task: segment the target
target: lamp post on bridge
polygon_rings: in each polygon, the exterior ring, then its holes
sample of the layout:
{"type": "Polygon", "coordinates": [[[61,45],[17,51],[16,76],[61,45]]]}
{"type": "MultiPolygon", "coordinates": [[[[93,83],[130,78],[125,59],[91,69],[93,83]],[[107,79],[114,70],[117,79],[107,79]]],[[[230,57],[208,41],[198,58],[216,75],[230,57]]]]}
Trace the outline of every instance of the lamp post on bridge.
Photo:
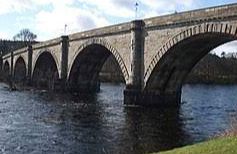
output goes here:
{"type": "Polygon", "coordinates": [[[64,35],[66,35],[67,30],[67,26],[69,25],[65,24],[64,27],[64,35]]]}
{"type": "Polygon", "coordinates": [[[135,20],[137,20],[138,16],[138,7],[139,5],[137,1],[135,4],[135,20]]]}

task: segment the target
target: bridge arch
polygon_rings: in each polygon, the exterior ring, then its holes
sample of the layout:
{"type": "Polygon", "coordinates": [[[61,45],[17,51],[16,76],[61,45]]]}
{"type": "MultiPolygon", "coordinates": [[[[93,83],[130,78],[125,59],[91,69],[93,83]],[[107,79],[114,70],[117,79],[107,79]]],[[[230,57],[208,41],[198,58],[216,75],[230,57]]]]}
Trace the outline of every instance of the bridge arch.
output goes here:
{"type": "Polygon", "coordinates": [[[19,62],[18,60],[23,60],[22,63],[23,61],[26,67],[26,72],[28,70],[27,65],[28,65],[28,61],[26,57],[20,54],[19,55],[15,55],[14,57],[13,64],[13,73],[14,73],[16,65],[17,60],[19,62]]]}
{"type": "Polygon", "coordinates": [[[114,56],[118,63],[122,72],[124,78],[126,83],[128,82],[129,75],[128,72],[127,68],[121,56],[117,50],[109,44],[106,40],[102,39],[92,39],[84,43],[78,48],[76,53],[74,55],[72,59],[73,60],[70,60],[69,66],[68,77],[68,79],[74,62],[77,57],[80,53],[82,51],[88,47],[92,45],[96,45],[101,46],[107,49],[107,51],[108,51],[114,56]]]}
{"type": "Polygon", "coordinates": [[[69,63],[68,76],[67,75],[68,81],[69,89],[80,90],[80,87],[82,87],[81,90],[84,89],[83,91],[96,91],[98,83],[98,77],[102,67],[108,57],[111,55],[115,58],[119,66],[124,78],[124,80],[127,84],[128,80],[128,72],[124,62],[122,58],[116,49],[111,46],[107,41],[103,39],[99,39],[95,38],[88,41],[78,48],[72,59],[71,59],[69,63]],[[86,90],[83,88],[87,87],[86,90]],[[80,81],[80,85],[78,85],[79,83],[80,81]]]}
{"type": "Polygon", "coordinates": [[[181,95],[181,91],[182,85],[186,77],[191,70],[205,55],[218,46],[223,44],[237,39],[237,26],[235,25],[219,23],[213,22],[215,23],[204,23],[187,29],[176,35],[167,41],[153,57],[144,75],[144,83],[145,81],[144,92],[150,91],[162,96],[167,96],[173,98],[169,96],[174,96],[175,98],[180,100],[181,95]]]}
{"type": "Polygon", "coordinates": [[[32,75],[32,84],[37,87],[39,88],[54,89],[55,86],[59,78],[59,74],[57,62],[58,62],[55,55],[48,51],[42,51],[44,52],[40,52],[36,57],[33,64],[32,75]]]}
{"type": "Polygon", "coordinates": [[[13,70],[14,74],[13,73],[14,77],[14,81],[17,83],[24,83],[22,82],[26,81],[27,70],[26,63],[23,57],[21,56],[19,56],[16,61],[14,67],[14,72],[13,70]]]}
{"type": "Polygon", "coordinates": [[[56,67],[59,73],[60,64],[59,66],[59,61],[56,55],[51,51],[46,49],[47,50],[42,50],[37,53],[35,57],[35,58],[32,59],[32,72],[31,76],[33,76],[33,72],[35,68],[36,62],[38,61],[39,57],[40,57],[44,54],[46,53],[52,57],[56,65],[56,67]]]}

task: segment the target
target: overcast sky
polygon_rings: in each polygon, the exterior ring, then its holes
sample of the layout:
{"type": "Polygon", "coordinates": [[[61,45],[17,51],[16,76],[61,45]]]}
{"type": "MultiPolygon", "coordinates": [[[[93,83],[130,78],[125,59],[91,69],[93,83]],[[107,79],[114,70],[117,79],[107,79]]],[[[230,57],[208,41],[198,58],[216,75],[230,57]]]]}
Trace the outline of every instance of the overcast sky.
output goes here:
{"type": "MultiPolygon", "coordinates": [[[[69,34],[90,29],[134,20],[135,16],[135,6],[136,0],[0,0],[0,38],[5,39],[10,39],[23,28],[28,28],[38,36],[38,40],[41,41],[54,38],[64,34],[64,29],[66,23],[67,29],[66,33],[69,34]]],[[[177,11],[179,12],[184,11],[201,8],[232,3],[236,3],[236,0],[137,0],[139,5],[138,10],[138,18],[144,18],[167,14],[177,11]]],[[[237,42],[228,45],[228,49],[237,52],[237,42]]],[[[226,46],[225,48],[219,50],[226,50],[226,46]]]]}

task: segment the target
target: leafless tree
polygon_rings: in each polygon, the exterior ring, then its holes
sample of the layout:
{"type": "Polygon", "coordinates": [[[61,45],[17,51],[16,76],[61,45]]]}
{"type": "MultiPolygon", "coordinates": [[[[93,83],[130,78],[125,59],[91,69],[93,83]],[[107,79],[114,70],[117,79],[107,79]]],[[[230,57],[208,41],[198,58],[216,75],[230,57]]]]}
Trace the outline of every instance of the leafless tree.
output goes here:
{"type": "Polygon", "coordinates": [[[19,30],[21,31],[13,37],[13,40],[18,40],[26,42],[30,42],[35,41],[35,40],[37,37],[37,35],[33,33],[28,29],[21,29],[23,30],[19,30]]]}

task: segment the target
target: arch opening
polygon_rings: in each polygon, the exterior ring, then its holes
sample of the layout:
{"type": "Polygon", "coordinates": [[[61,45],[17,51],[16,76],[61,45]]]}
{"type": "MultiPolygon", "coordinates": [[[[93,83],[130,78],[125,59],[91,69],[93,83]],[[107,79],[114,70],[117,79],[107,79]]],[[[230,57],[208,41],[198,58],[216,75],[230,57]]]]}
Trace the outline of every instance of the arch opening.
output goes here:
{"type": "Polygon", "coordinates": [[[165,103],[169,103],[179,105],[181,98],[182,86],[185,80],[189,73],[196,64],[206,55],[212,50],[217,47],[223,44],[237,39],[235,36],[229,34],[212,32],[203,33],[191,36],[179,42],[167,50],[166,52],[160,59],[155,66],[148,79],[146,85],[144,89],[144,93],[151,93],[159,96],[159,100],[165,103]]]}
{"type": "Polygon", "coordinates": [[[120,74],[122,78],[122,82],[126,82],[125,81],[121,68],[120,69],[119,65],[111,51],[104,46],[99,44],[94,43],[89,45],[80,51],[79,52],[76,57],[72,65],[71,69],[69,73],[68,82],[68,89],[73,92],[88,93],[94,93],[99,91],[100,89],[100,81],[101,83],[100,73],[106,61],[107,60],[111,58],[116,64],[116,68],[112,68],[113,70],[116,69],[116,73],[120,74]]]}
{"type": "Polygon", "coordinates": [[[8,61],[6,61],[3,66],[3,80],[7,82],[9,80],[10,74],[10,66],[8,61]]]}
{"type": "Polygon", "coordinates": [[[125,80],[119,65],[115,57],[111,54],[105,61],[103,65],[99,74],[99,78],[100,82],[111,83],[125,83],[125,80]]]}
{"type": "Polygon", "coordinates": [[[38,58],[35,65],[33,72],[32,79],[32,85],[36,87],[36,88],[53,90],[56,89],[59,79],[59,74],[57,68],[56,63],[51,53],[47,52],[43,52],[38,58]]]}
{"type": "Polygon", "coordinates": [[[192,69],[185,79],[184,84],[206,84],[211,85],[216,84],[225,85],[236,84],[237,82],[237,68],[236,70],[237,63],[237,59],[236,55],[237,51],[237,41],[232,41],[221,45],[214,49],[202,58],[192,69]]]}
{"type": "Polygon", "coordinates": [[[16,62],[14,70],[14,81],[16,84],[20,84],[24,85],[26,81],[26,72],[27,74],[26,65],[24,59],[21,57],[19,57],[16,62]]]}

